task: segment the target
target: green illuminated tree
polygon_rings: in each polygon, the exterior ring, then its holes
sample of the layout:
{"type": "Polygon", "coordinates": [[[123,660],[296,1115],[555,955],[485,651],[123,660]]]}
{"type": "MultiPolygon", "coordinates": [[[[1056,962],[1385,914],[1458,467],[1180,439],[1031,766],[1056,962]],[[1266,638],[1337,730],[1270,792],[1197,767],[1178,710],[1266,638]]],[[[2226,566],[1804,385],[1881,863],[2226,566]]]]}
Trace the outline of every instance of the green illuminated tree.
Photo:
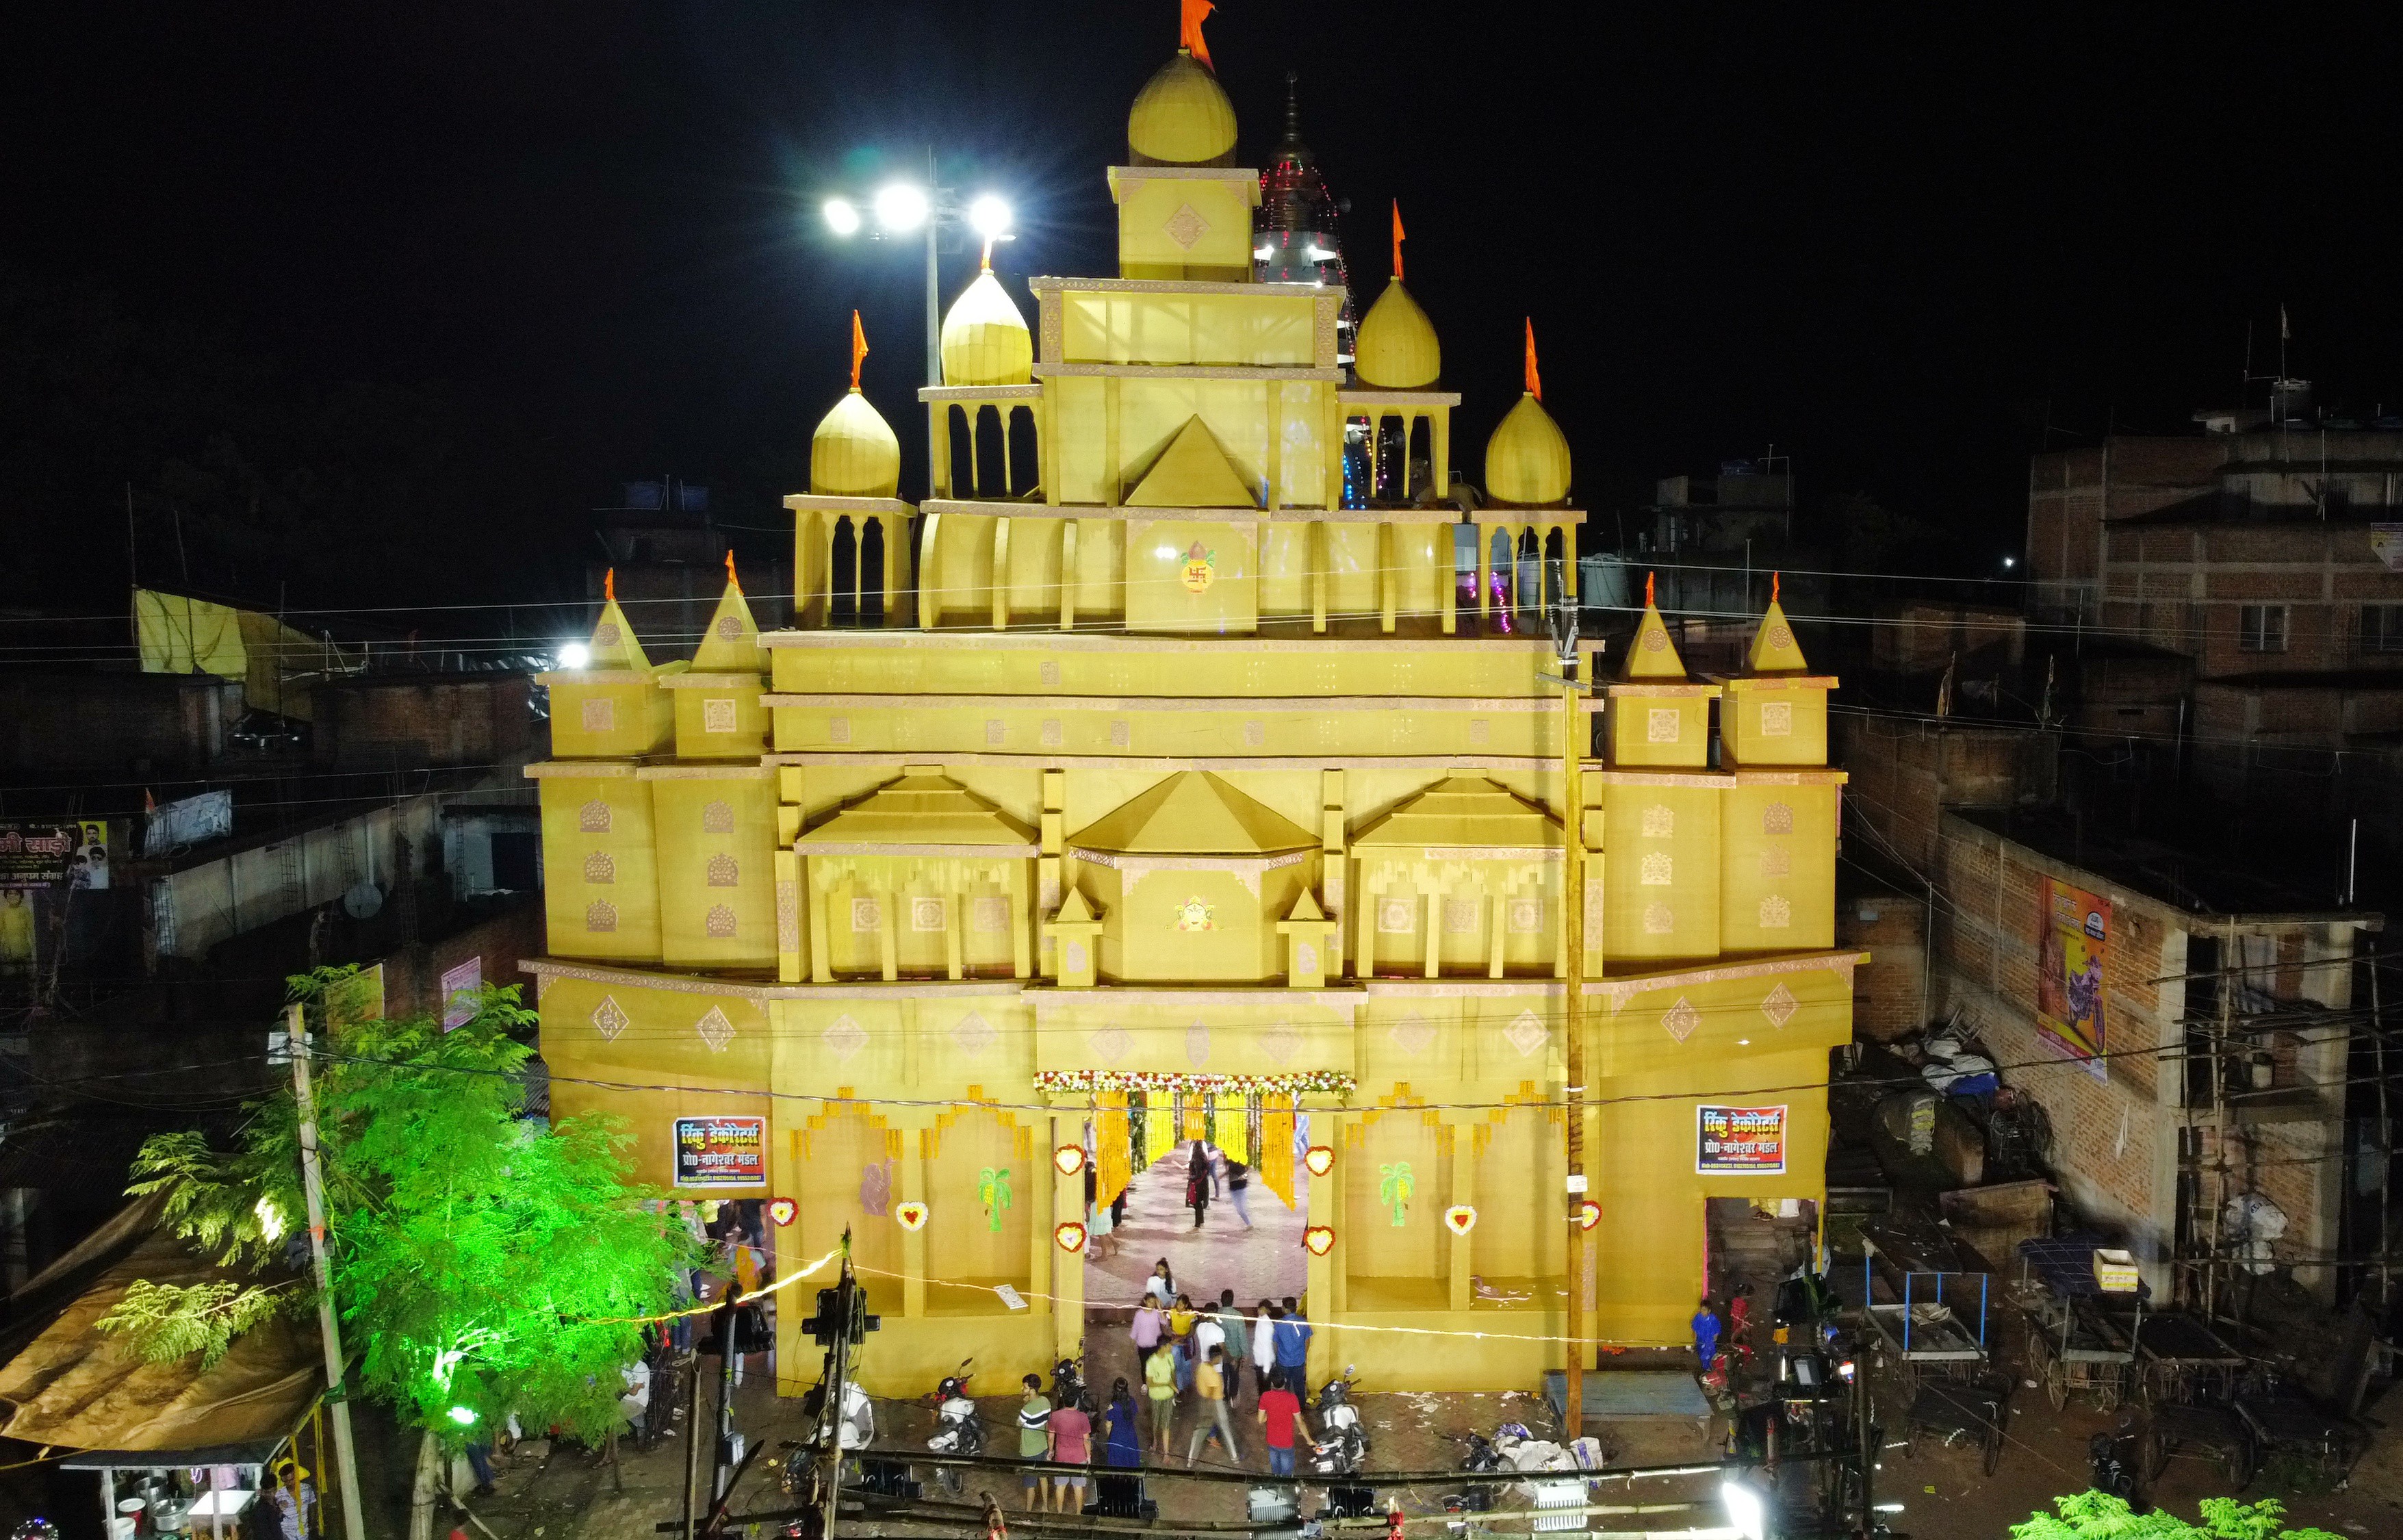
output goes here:
{"type": "MultiPolygon", "coordinates": [[[[465,1443],[513,1411],[529,1426],[555,1425],[596,1443],[619,1423],[620,1368],[641,1354],[639,1318],[668,1310],[675,1271],[699,1260],[688,1232],[644,1200],[660,1196],[622,1178],[627,1134],[614,1117],[569,1117],[547,1130],[524,1120],[521,1071],[533,1051],[510,1034],[534,1020],[513,988],[483,990],[474,1019],[448,1033],[431,1017],[339,1025],[312,1059],[335,1298],[355,1366],[353,1391],[385,1401],[423,1435],[412,1537],[428,1535],[438,1451],[465,1443]]],[[[164,1134],[145,1145],[132,1191],[164,1193],[168,1223],[226,1261],[269,1270],[285,1265],[296,1216],[303,1214],[296,1099],[288,1089],[253,1107],[236,1149],[214,1152],[197,1134],[164,1134]]],[[[150,1297],[146,1317],[117,1323],[147,1353],[185,1341],[218,1351],[244,1298],[213,1296],[188,1305],[150,1297]]],[[[326,970],[293,982],[310,999],[349,970],[326,970]]]]}
{"type": "Polygon", "coordinates": [[[2331,1533],[2318,1528],[2285,1529],[2284,1505],[2272,1497],[2248,1504],[2227,1497],[2202,1500],[2198,1523],[2188,1523],[2160,1511],[2138,1515],[2119,1497],[2090,1491],[2053,1499],[2059,1515],[2032,1514],[2027,1521],[2010,1526],[2012,1540],[2341,1540],[2331,1533]]]}

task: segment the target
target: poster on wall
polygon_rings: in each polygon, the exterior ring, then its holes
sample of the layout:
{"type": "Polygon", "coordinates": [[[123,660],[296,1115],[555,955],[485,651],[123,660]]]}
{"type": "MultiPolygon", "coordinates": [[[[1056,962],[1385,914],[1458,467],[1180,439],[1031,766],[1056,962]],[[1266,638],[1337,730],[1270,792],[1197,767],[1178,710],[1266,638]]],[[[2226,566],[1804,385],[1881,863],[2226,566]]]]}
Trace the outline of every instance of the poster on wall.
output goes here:
{"type": "Polygon", "coordinates": [[[67,928],[66,916],[77,895],[109,889],[111,844],[105,820],[39,822],[0,822],[0,970],[26,969],[49,962],[67,928]]]}
{"type": "Polygon", "coordinates": [[[2110,918],[2109,900],[2049,878],[2044,884],[2035,1000],[2040,1032],[2049,1047],[2084,1064],[2097,1080],[2105,1079],[2104,964],[2110,918]]]}
{"type": "Polygon", "coordinates": [[[767,1180],[768,1119],[763,1117],[680,1117],[674,1120],[674,1185],[678,1187],[736,1187],[765,1186],[767,1180]]]}
{"type": "Polygon", "coordinates": [[[383,964],[374,964],[327,986],[322,997],[326,1024],[329,1029],[384,1019],[383,964]]]}
{"type": "Polygon", "coordinates": [[[1697,1172],[1701,1174],[1783,1174],[1786,1168],[1786,1105],[1743,1106],[1703,1103],[1698,1107],[1698,1139],[1697,1172]]]}
{"type": "Polygon", "coordinates": [[[478,995],[483,982],[480,955],[468,959],[440,975],[439,988],[442,1003],[442,1028],[446,1033],[474,1020],[478,1006],[478,995]]]}

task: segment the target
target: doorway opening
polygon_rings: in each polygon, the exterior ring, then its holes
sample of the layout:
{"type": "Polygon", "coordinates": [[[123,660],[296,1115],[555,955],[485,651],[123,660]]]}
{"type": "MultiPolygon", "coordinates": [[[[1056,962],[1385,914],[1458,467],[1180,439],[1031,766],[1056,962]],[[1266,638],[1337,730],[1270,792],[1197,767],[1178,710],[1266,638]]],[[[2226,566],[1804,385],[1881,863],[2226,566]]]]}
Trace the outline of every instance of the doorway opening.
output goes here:
{"type": "Polygon", "coordinates": [[[1154,1088],[1098,1094],[1102,1105],[1086,1131],[1094,1179],[1089,1197],[1098,1242],[1088,1248],[1085,1283],[1087,1307],[1121,1319],[1138,1304],[1158,1261],[1167,1259],[1177,1288],[1201,1307],[1229,1288],[1242,1307],[1302,1293],[1308,1269],[1301,1234],[1308,1222],[1299,1163],[1308,1139],[1308,1114],[1295,1111],[1290,1096],[1232,1093],[1171,1082],[1154,1088]],[[1201,1155],[1201,1181],[1195,1181],[1197,1145],[1201,1155]]]}

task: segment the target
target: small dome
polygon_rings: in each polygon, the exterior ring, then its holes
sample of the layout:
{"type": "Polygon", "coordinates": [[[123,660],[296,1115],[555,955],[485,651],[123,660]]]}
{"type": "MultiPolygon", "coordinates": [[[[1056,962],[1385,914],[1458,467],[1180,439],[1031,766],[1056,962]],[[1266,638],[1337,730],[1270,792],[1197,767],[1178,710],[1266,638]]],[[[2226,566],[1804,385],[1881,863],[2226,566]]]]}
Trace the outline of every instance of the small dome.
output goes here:
{"type": "Polygon", "coordinates": [[[941,366],[944,384],[983,386],[1028,383],[1032,379],[1033,348],[1030,331],[1021,314],[988,268],[955,300],[942,323],[940,337],[941,366]]]}
{"type": "Polygon", "coordinates": [[[1430,320],[1397,278],[1391,282],[1357,326],[1354,368],[1361,383],[1386,389],[1420,389],[1435,384],[1440,374],[1440,347],[1430,320]]]}
{"type": "Polygon", "coordinates": [[[1484,465],[1487,493],[1495,502],[1519,506],[1547,506],[1563,502],[1569,492],[1572,458],[1564,435],[1531,392],[1508,412],[1488,440],[1484,465]]]}
{"type": "Polygon", "coordinates": [[[890,425],[856,388],[842,397],[819,423],[813,435],[811,455],[811,493],[815,495],[893,498],[897,491],[900,451],[897,438],[890,425]]]}
{"type": "Polygon", "coordinates": [[[1220,165],[1231,163],[1238,131],[1231,103],[1213,72],[1182,49],[1138,92],[1128,119],[1128,141],[1133,164],[1220,165]]]}

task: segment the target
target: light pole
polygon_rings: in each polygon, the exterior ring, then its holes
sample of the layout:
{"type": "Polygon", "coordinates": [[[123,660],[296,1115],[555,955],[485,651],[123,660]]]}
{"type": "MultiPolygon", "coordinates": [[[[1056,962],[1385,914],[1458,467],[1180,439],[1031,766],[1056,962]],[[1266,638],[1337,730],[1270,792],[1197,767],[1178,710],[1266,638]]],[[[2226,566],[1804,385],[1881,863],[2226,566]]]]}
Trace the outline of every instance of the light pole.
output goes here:
{"type": "MultiPolygon", "coordinates": [[[[941,384],[938,239],[944,229],[970,229],[988,244],[1009,238],[1014,215],[1007,201],[986,192],[962,202],[955,189],[939,186],[934,150],[927,146],[925,185],[899,178],[880,187],[867,202],[874,223],[869,239],[904,236],[924,228],[924,237],[925,379],[929,386],[941,384]]],[[[857,201],[840,195],[827,198],[820,211],[830,232],[848,239],[868,228],[857,201]]],[[[938,447],[930,433],[928,446],[929,490],[935,486],[938,447]]]]}

